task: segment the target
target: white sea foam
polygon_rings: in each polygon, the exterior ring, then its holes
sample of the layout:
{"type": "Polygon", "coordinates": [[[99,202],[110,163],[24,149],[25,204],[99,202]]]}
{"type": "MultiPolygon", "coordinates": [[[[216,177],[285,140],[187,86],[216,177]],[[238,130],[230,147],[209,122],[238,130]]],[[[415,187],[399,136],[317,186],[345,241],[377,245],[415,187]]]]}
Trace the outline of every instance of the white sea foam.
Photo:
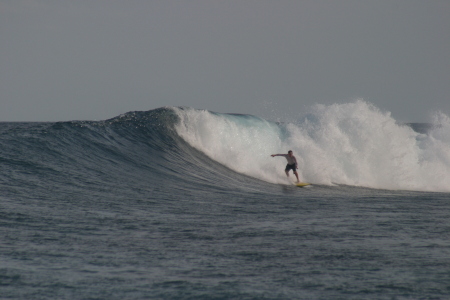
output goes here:
{"type": "Polygon", "coordinates": [[[284,173],[285,159],[281,157],[272,158],[269,154],[284,153],[292,149],[299,163],[300,180],[320,184],[330,184],[334,183],[379,188],[436,191],[450,191],[450,122],[448,116],[440,113],[435,116],[435,129],[428,134],[421,134],[414,131],[408,126],[399,124],[387,112],[383,112],[365,101],[358,100],[352,103],[328,105],[317,105],[306,112],[300,113],[300,119],[294,123],[279,124],[256,117],[244,115],[218,114],[203,110],[173,108],[181,119],[176,128],[178,134],[190,144],[213,159],[235,171],[273,183],[286,183],[286,177],[284,173]]]}

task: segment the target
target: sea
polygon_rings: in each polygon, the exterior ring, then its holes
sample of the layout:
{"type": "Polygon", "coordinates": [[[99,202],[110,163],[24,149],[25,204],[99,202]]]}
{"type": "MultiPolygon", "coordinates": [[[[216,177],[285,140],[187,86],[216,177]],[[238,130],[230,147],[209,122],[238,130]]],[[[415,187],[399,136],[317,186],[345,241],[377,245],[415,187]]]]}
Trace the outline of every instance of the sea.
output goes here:
{"type": "Polygon", "coordinates": [[[450,117],[437,111],[428,123],[402,123],[370,103],[359,100],[351,103],[312,106],[290,121],[240,114],[221,113],[186,107],[163,107],[147,111],[128,112],[108,120],[96,121],[39,122],[0,122],[0,299],[450,299],[450,117]],[[298,160],[300,180],[312,184],[302,188],[294,186],[294,175],[285,176],[286,159],[270,154],[284,154],[291,149],[298,160]]]}

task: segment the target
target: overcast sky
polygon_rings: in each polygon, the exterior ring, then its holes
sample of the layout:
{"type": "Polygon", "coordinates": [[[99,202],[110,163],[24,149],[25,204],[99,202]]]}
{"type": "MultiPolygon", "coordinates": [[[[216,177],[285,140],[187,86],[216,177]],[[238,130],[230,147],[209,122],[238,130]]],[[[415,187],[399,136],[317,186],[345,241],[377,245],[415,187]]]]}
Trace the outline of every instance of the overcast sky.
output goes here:
{"type": "Polygon", "coordinates": [[[221,112],[248,113],[271,118],[270,114],[301,115],[305,109],[316,103],[326,104],[351,102],[358,98],[363,98],[402,122],[426,122],[430,113],[438,109],[450,115],[450,0],[427,0],[310,0],[306,1],[260,0],[137,1],[133,0],[0,0],[0,121],[103,120],[132,110],[149,110],[164,106],[184,106],[221,112]]]}

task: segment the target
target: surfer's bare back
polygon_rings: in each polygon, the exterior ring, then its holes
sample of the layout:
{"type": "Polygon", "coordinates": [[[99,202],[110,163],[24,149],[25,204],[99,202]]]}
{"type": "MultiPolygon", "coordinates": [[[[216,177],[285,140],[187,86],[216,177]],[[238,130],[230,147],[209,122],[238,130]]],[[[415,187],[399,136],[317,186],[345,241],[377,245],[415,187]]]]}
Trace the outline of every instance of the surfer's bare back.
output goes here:
{"type": "Polygon", "coordinates": [[[297,179],[297,182],[301,182],[299,180],[298,172],[295,170],[298,169],[298,166],[296,158],[293,154],[292,150],[290,150],[289,149],[288,154],[272,154],[271,156],[273,157],[278,156],[282,156],[286,158],[288,163],[286,166],[285,171],[286,174],[289,178],[289,171],[292,170],[295,175],[297,179]]]}

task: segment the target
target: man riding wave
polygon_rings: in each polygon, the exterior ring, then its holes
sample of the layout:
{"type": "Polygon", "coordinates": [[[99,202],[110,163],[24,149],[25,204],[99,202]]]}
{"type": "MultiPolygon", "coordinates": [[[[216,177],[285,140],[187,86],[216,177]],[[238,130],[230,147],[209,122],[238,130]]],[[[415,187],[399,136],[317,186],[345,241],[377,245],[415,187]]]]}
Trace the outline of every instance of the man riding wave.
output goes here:
{"type": "Polygon", "coordinates": [[[298,169],[298,164],[296,158],[293,154],[292,150],[290,150],[289,149],[288,154],[272,154],[271,156],[273,157],[278,156],[282,156],[286,158],[288,163],[286,166],[285,171],[286,174],[289,178],[289,171],[292,170],[295,175],[297,179],[297,183],[301,182],[299,180],[298,172],[295,170],[298,169]]]}

